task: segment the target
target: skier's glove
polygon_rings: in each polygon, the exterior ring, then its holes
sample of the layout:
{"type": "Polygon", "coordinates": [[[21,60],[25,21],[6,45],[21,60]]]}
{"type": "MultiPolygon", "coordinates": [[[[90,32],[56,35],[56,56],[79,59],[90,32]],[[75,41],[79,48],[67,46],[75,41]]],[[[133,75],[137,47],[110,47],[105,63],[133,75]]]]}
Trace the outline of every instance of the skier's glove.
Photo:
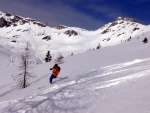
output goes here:
{"type": "Polygon", "coordinates": [[[52,70],[52,68],[49,69],[52,70]]]}

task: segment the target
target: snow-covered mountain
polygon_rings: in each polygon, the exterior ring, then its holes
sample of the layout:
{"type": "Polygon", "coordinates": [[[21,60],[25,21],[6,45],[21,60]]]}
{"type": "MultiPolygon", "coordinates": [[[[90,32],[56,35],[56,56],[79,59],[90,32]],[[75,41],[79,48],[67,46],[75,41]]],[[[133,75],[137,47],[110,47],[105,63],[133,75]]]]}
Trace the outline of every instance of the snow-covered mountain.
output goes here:
{"type": "Polygon", "coordinates": [[[32,48],[35,52],[37,57],[39,57],[42,61],[45,58],[47,51],[50,51],[54,59],[58,53],[62,53],[63,56],[67,56],[73,54],[84,52],[95,49],[99,46],[103,47],[115,45],[125,41],[129,41],[130,39],[137,38],[143,38],[148,37],[147,34],[149,34],[150,30],[150,26],[147,26],[142,24],[138,21],[134,19],[130,18],[120,18],[122,17],[117,18],[114,22],[111,22],[105,25],[101,28],[97,30],[93,31],[89,31],[84,29],[72,27],[69,27],[61,25],[54,28],[51,28],[42,23],[37,21],[33,19],[27,18],[22,17],[8,13],[0,13],[0,45],[10,50],[15,52],[22,51],[22,50],[26,44],[26,41],[30,43],[32,48]]]}
{"type": "Polygon", "coordinates": [[[150,75],[150,46],[149,42],[150,38],[150,26],[143,25],[137,20],[129,18],[122,18],[120,17],[113,22],[107,24],[98,30],[90,31],[84,29],[64,26],[58,26],[55,28],[51,28],[35,20],[13,15],[9,13],[4,13],[0,12],[0,78],[0,113],[82,113],[150,113],[150,81],[149,83],[150,75]],[[32,69],[29,70],[36,76],[29,81],[30,86],[24,89],[19,90],[15,87],[16,83],[13,79],[12,75],[17,75],[20,71],[16,64],[20,61],[16,58],[23,50],[26,46],[26,42],[29,42],[30,48],[34,54],[32,58],[40,60],[37,58],[44,59],[46,53],[49,49],[54,57],[59,52],[66,56],[70,55],[72,53],[83,53],[81,54],[77,54],[70,57],[64,57],[64,63],[59,65],[62,69],[58,77],[52,81],[55,83],[49,86],[49,78],[51,74],[50,68],[55,64],[54,60],[48,63],[32,64],[32,69]],[[148,40],[148,43],[143,43],[145,36],[148,40]],[[98,45],[102,49],[96,49],[98,45]]]}

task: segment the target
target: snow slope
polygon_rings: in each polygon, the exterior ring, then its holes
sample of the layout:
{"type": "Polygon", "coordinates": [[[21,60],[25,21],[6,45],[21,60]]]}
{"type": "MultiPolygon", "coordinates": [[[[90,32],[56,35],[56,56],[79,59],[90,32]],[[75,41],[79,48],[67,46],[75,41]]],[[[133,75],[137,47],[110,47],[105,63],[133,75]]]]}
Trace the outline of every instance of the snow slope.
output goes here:
{"type": "Polygon", "coordinates": [[[15,83],[10,78],[10,74],[17,72],[17,67],[13,66],[8,67],[8,71],[0,71],[1,75],[9,76],[9,79],[5,80],[5,85],[1,84],[0,89],[0,113],[82,113],[121,113],[150,113],[150,88],[149,90],[150,82],[149,83],[150,75],[150,55],[149,51],[150,45],[149,43],[145,44],[142,43],[143,37],[138,39],[132,39],[128,42],[123,43],[119,45],[107,47],[68,57],[64,58],[64,63],[60,65],[62,69],[60,74],[58,78],[54,80],[55,83],[51,85],[48,84],[48,80],[51,72],[50,72],[49,68],[55,64],[53,62],[40,64],[34,66],[32,70],[36,77],[31,82],[31,86],[27,88],[22,90],[18,90],[13,87],[15,83]],[[63,77],[68,77],[64,80],[63,77]],[[39,89],[37,88],[42,87],[39,89]]]}

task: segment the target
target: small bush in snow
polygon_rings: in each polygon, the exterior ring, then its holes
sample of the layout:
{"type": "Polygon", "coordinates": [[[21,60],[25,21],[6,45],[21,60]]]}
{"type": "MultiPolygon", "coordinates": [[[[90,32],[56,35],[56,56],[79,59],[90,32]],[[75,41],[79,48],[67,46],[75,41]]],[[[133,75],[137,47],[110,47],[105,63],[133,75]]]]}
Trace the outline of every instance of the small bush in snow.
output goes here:
{"type": "Polygon", "coordinates": [[[96,49],[100,49],[101,47],[100,42],[99,44],[96,48],[96,49]]]}
{"type": "Polygon", "coordinates": [[[55,63],[60,64],[64,63],[63,58],[64,60],[64,56],[60,53],[59,52],[55,60],[55,63]]]}
{"type": "Polygon", "coordinates": [[[145,37],[143,41],[144,43],[148,43],[148,39],[145,37]]]}

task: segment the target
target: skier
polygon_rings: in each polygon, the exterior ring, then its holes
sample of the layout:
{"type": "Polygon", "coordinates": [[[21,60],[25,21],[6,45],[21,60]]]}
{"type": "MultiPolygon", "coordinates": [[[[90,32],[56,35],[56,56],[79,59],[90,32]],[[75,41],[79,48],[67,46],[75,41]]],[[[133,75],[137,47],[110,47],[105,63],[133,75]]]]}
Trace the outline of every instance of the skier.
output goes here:
{"type": "Polygon", "coordinates": [[[52,85],[52,82],[53,78],[57,78],[58,75],[61,69],[58,65],[59,64],[55,64],[52,69],[51,67],[50,70],[52,70],[52,74],[49,80],[49,81],[52,85]]]}

